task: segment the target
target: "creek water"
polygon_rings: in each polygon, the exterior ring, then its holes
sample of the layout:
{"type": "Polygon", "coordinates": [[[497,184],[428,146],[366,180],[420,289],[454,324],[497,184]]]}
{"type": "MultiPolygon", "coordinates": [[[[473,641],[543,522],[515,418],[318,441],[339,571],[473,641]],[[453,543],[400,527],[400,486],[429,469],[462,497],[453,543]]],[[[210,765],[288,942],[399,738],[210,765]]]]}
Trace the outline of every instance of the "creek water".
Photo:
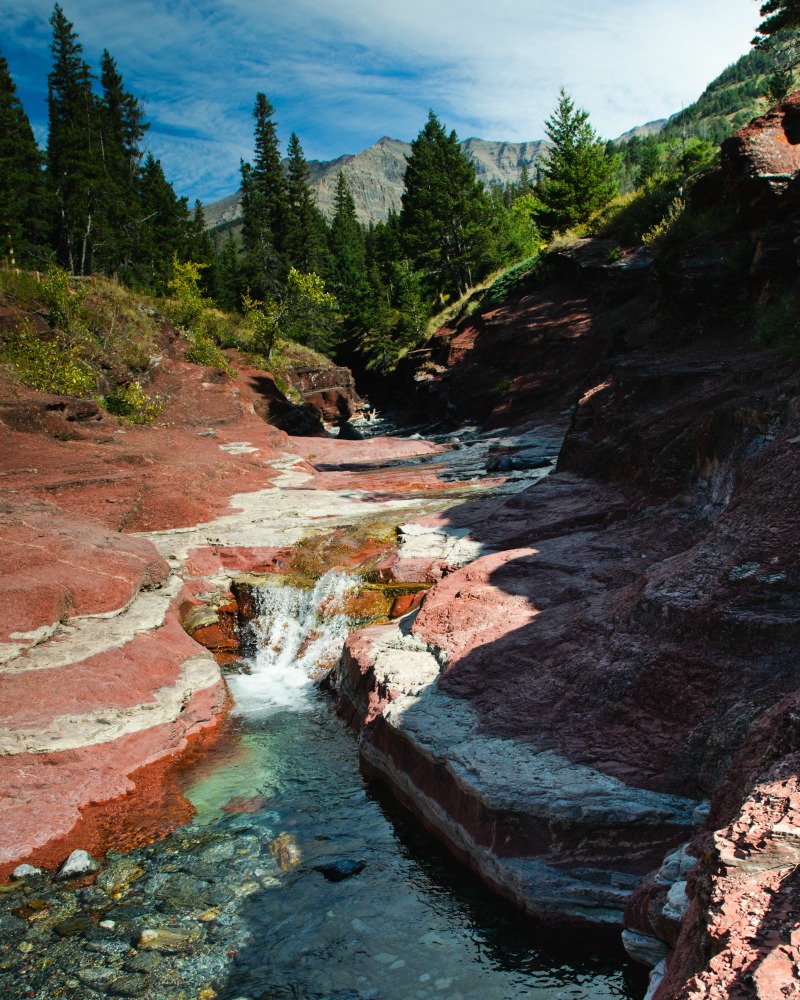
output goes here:
{"type": "Polygon", "coordinates": [[[357,736],[336,717],[329,698],[315,687],[313,676],[339,653],[349,625],[340,605],[351,584],[343,573],[329,573],[311,591],[275,586],[261,591],[254,628],[259,644],[248,675],[230,678],[237,704],[233,723],[238,737],[219,753],[206,777],[184,790],[198,811],[194,824],[209,827],[225,822],[225,809],[248,811],[246,837],[273,844],[272,853],[280,863],[238,910],[248,934],[227,969],[223,1000],[264,1000],[268,998],[420,1000],[499,1000],[512,997],[571,998],[641,997],[642,981],[626,962],[616,937],[595,938],[579,933],[546,934],[492,896],[474,876],[456,862],[377,786],[369,783],[359,773],[357,736]]]}

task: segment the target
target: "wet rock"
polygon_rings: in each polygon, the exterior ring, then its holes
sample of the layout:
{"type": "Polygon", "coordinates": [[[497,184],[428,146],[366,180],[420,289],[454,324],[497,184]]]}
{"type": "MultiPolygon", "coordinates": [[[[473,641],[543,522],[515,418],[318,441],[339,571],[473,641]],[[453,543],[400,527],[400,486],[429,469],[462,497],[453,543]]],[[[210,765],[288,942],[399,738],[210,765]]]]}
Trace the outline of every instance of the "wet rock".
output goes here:
{"type": "Polygon", "coordinates": [[[155,892],[155,896],[177,910],[207,909],[209,904],[215,901],[212,897],[213,893],[208,883],[202,879],[190,876],[177,874],[168,878],[155,892]]]}
{"type": "Polygon", "coordinates": [[[53,926],[53,930],[58,936],[66,938],[79,935],[92,926],[92,922],[88,917],[82,916],[75,916],[58,922],[53,926]]]}
{"type": "Polygon", "coordinates": [[[340,439],[354,441],[363,440],[363,435],[353,424],[348,421],[344,421],[339,428],[338,436],[340,439]]]}
{"type": "Polygon", "coordinates": [[[160,953],[156,951],[145,951],[137,954],[131,957],[124,963],[123,968],[126,972],[137,973],[146,973],[151,972],[159,967],[162,963],[163,959],[160,953]]]}
{"type": "Polygon", "coordinates": [[[196,930],[176,929],[157,929],[149,928],[142,931],[138,941],[138,946],[141,950],[150,951],[156,951],[169,954],[191,951],[196,944],[201,940],[201,932],[196,930]]]}
{"type": "Polygon", "coordinates": [[[267,806],[269,800],[262,796],[245,797],[235,796],[221,806],[221,811],[231,814],[251,814],[259,812],[267,806]]]}
{"type": "Polygon", "coordinates": [[[61,879],[66,879],[88,874],[98,871],[99,865],[86,850],[74,850],[58,870],[56,878],[61,879]]]}
{"type": "Polygon", "coordinates": [[[111,996],[124,997],[143,997],[148,991],[148,982],[146,976],[135,974],[126,974],[115,979],[108,984],[105,991],[111,996]]]}
{"type": "Polygon", "coordinates": [[[648,967],[653,968],[668,956],[669,949],[664,942],[653,936],[625,929],[622,933],[622,942],[628,955],[635,961],[648,967]]]}
{"type": "Polygon", "coordinates": [[[298,865],[301,859],[301,852],[290,834],[284,833],[270,843],[269,848],[270,853],[277,862],[281,870],[285,872],[290,870],[298,865]]]}
{"type": "Polygon", "coordinates": [[[12,879],[22,879],[27,877],[39,875],[43,874],[42,869],[27,864],[23,864],[16,867],[12,874],[12,879]]]}
{"type": "Polygon", "coordinates": [[[100,992],[104,992],[109,983],[118,975],[117,970],[100,967],[98,968],[88,968],[82,969],[76,974],[79,981],[91,989],[100,992]]]}
{"type": "Polygon", "coordinates": [[[321,873],[328,881],[335,882],[340,882],[350,878],[360,873],[366,866],[364,862],[350,859],[342,859],[340,860],[316,866],[315,870],[321,873]]]}
{"type": "Polygon", "coordinates": [[[123,859],[106,868],[98,877],[96,885],[112,898],[118,897],[134,882],[144,876],[145,870],[135,862],[128,859],[123,859]]]}

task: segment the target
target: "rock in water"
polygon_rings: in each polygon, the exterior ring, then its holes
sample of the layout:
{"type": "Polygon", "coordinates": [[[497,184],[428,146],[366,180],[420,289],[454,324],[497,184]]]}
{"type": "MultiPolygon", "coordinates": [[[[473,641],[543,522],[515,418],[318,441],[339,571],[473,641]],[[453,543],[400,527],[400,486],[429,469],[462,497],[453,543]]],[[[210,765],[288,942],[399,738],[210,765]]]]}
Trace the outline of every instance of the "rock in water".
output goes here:
{"type": "Polygon", "coordinates": [[[321,872],[328,881],[335,882],[340,882],[356,875],[363,871],[366,866],[364,862],[350,859],[344,859],[316,866],[315,870],[321,872]]]}
{"type": "Polygon", "coordinates": [[[99,865],[86,850],[74,850],[58,870],[57,878],[61,879],[65,879],[91,873],[98,870],[99,865]]]}
{"type": "Polygon", "coordinates": [[[42,869],[26,864],[22,864],[13,870],[12,877],[15,879],[21,879],[26,877],[38,875],[42,874],[42,869]]]}
{"type": "Polygon", "coordinates": [[[348,421],[344,421],[339,428],[338,437],[341,439],[354,441],[363,439],[363,436],[357,428],[353,424],[348,421]]]}

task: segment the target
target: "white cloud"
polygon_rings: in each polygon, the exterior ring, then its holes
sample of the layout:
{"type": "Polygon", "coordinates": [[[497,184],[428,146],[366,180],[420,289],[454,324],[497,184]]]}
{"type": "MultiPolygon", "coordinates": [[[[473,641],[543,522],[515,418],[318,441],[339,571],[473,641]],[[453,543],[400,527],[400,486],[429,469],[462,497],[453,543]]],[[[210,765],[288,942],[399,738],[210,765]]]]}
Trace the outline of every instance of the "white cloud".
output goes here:
{"type": "MultiPolygon", "coordinates": [[[[228,0],[222,4],[201,0],[138,0],[110,5],[104,0],[65,0],[65,13],[74,23],[88,59],[95,66],[103,47],[115,56],[129,88],[146,96],[146,109],[153,126],[149,145],[181,192],[209,200],[231,192],[237,186],[239,158],[250,156],[252,137],[250,110],[260,89],[272,99],[282,137],[297,130],[308,157],[327,158],[366,147],[384,133],[409,140],[421,126],[430,106],[463,137],[518,140],[539,138],[562,83],[603,135],[613,136],[647,120],[668,115],[694,100],[713,77],[746,50],[759,16],[755,0],[605,0],[564,0],[557,6],[550,0],[336,0],[228,0]]],[[[6,0],[0,19],[4,51],[17,78],[31,88],[29,66],[48,60],[50,0],[6,0]]],[[[41,74],[38,99],[39,117],[46,82],[41,74]]]]}

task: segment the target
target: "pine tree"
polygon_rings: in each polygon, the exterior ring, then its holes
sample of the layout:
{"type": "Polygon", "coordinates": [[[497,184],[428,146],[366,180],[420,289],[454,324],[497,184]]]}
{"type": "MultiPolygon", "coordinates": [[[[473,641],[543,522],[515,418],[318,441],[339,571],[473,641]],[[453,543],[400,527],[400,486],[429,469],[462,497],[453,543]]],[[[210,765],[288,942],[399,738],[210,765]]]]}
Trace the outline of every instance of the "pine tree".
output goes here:
{"type": "Polygon", "coordinates": [[[149,126],[144,120],[144,113],[140,101],[125,90],[123,79],[113,58],[106,49],[101,57],[100,148],[105,176],[97,213],[95,263],[108,273],[124,277],[133,260],[137,257],[139,235],[138,222],[141,217],[138,188],[142,156],[141,142],[149,126]]]}
{"type": "Polygon", "coordinates": [[[354,203],[344,173],[340,171],[337,178],[337,186],[334,204],[335,209],[330,228],[331,274],[331,289],[347,318],[344,325],[346,335],[357,335],[365,329],[365,314],[368,308],[369,288],[366,276],[366,251],[364,230],[358,220],[354,203]]]}
{"type": "Polygon", "coordinates": [[[139,229],[139,248],[135,269],[135,283],[144,285],[160,292],[164,292],[171,276],[173,257],[181,261],[186,259],[190,227],[187,198],[178,198],[164,175],[160,161],[148,153],[141,172],[140,185],[140,199],[142,219],[139,229]]]}
{"type": "Polygon", "coordinates": [[[53,67],[48,76],[48,110],[47,183],[54,202],[53,243],[59,261],[73,273],[90,273],[92,265],[95,214],[103,194],[103,171],[100,144],[100,116],[98,102],[93,93],[90,68],[81,56],[82,48],[61,7],[56,3],[50,22],[53,29],[51,48],[53,67]]]}
{"type": "Polygon", "coordinates": [[[253,113],[255,120],[255,155],[253,164],[241,162],[242,186],[242,240],[246,274],[256,297],[265,298],[279,289],[286,275],[286,266],[283,254],[286,231],[287,199],[285,177],[281,161],[276,125],[273,120],[274,108],[263,93],[258,93],[253,113]]]}
{"type": "Polygon", "coordinates": [[[100,64],[101,72],[103,136],[103,155],[109,174],[127,181],[134,186],[140,170],[143,157],[141,143],[149,127],[149,123],[145,122],[143,105],[134,95],[125,90],[123,80],[116,63],[107,50],[103,51],[100,64]]]}
{"type": "Polygon", "coordinates": [[[800,0],[766,0],[760,8],[760,15],[764,19],[757,29],[757,35],[753,40],[753,45],[762,45],[777,34],[787,31],[800,31],[800,0]]]}
{"type": "Polygon", "coordinates": [[[431,110],[426,124],[412,144],[405,177],[405,188],[399,222],[405,249],[413,265],[422,271],[431,292],[464,294],[485,269],[487,249],[490,243],[489,220],[489,203],[482,186],[477,180],[474,167],[463,154],[454,130],[448,135],[436,115],[431,110]]]}
{"type": "Polygon", "coordinates": [[[288,262],[302,272],[309,273],[325,274],[328,268],[327,229],[324,218],[317,207],[313,191],[310,186],[310,171],[297,135],[292,132],[288,146],[287,191],[287,208],[285,242],[285,251],[288,262]]]}
{"type": "Polygon", "coordinates": [[[199,281],[201,292],[207,297],[213,297],[216,286],[216,272],[217,260],[213,241],[206,225],[206,220],[202,204],[198,198],[194,206],[194,210],[187,227],[187,244],[185,253],[188,260],[203,265],[199,281]]]}
{"type": "Polygon", "coordinates": [[[589,123],[589,113],[582,109],[576,109],[574,103],[562,88],[557,106],[552,116],[545,124],[545,131],[551,143],[541,168],[538,194],[548,213],[554,229],[565,229],[586,221],[610,202],[617,190],[613,180],[613,164],[606,154],[605,147],[589,123]]]}
{"type": "Polygon", "coordinates": [[[44,222],[44,189],[42,169],[42,157],[35,140],[29,120],[17,95],[16,86],[10,74],[6,59],[0,53],[0,244],[3,257],[13,250],[17,262],[25,259],[31,247],[39,244],[45,239],[44,222]]]}
{"type": "Polygon", "coordinates": [[[227,238],[217,256],[216,281],[213,297],[221,308],[231,311],[240,311],[242,307],[242,300],[246,287],[239,252],[239,248],[233,232],[229,231],[227,238]]]}

